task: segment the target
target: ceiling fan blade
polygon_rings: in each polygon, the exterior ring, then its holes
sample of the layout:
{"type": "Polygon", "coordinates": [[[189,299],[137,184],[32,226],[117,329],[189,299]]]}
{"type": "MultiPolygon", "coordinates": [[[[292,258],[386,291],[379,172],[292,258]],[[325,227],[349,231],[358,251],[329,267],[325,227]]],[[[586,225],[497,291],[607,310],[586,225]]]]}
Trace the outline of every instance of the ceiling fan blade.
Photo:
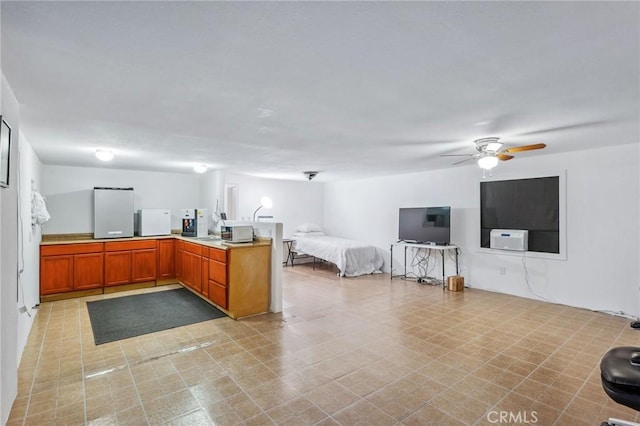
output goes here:
{"type": "Polygon", "coordinates": [[[611,120],[599,120],[596,121],[577,123],[561,126],[556,127],[537,130],[518,134],[518,136],[529,136],[549,133],[562,131],[571,130],[596,126],[600,126],[611,122],[611,120]]]}
{"type": "Polygon", "coordinates": [[[467,156],[472,157],[476,155],[477,154],[440,154],[441,157],[446,157],[463,156],[467,156]]]}
{"type": "Polygon", "coordinates": [[[456,162],[452,163],[452,165],[457,165],[470,160],[474,159],[476,157],[472,157],[456,162]]]}
{"type": "Polygon", "coordinates": [[[508,148],[502,152],[508,154],[519,152],[541,149],[546,148],[546,144],[542,143],[538,143],[538,144],[527,145],[509,148],[508,148]]]}
{"type": "Polygon", "coordinates": [[[496,155],[498,159],[502,161],[506,161],[511,159],[515,157],[514,156],[502,153],[500,153],[496,155]]]}

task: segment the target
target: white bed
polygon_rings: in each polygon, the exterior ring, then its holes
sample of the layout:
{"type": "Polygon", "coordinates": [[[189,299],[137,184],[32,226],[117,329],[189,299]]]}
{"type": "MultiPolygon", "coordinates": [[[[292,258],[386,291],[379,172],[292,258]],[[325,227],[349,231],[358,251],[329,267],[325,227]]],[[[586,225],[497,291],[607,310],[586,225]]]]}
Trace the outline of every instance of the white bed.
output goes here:
{"type": "Polygon", "coordinates": [[[299,254],[304,254],[333,263],[338,267],[340,276],[352,277],[362,275],[376,273],[380,273],[383,263],[383,258],[378,249],[375,247],[362,242],[323,235],[308,235],[302,236],[298,234],[294,236],[294,243],[293,250],[299,254]]]}

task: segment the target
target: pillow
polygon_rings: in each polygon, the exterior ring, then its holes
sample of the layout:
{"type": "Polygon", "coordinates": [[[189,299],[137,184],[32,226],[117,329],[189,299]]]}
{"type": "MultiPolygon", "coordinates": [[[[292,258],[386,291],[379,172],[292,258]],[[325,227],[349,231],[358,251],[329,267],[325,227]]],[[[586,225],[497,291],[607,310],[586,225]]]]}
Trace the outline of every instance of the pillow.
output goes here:
{"type": "Polygon", "coordinates": [[[326,235],[322,232],[318,231],[314,231],[310,232],[297,232],[293,234],[296,237],[301,237],[318,236],[322,236],[326,235]]]}
{"type": "Polygon", "coordinates": [[[304,232],[302,233],[311,232],[322,232],[322,228],[318,225],[313,223],[306,223],[308,224],[303,224],[298,226],[296,229],[297,232],[304,232]]]}

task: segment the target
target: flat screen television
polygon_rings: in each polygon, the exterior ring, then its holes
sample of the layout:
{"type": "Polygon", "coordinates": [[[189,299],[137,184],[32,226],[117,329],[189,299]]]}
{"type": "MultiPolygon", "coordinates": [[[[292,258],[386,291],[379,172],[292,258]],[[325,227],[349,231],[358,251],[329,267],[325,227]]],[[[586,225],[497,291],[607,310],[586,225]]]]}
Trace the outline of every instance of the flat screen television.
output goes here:
{"type": "Polygon", "coordinates": [[[450,206],[444,207],[431,207],[399,208],[399,230],[398,239],[406,242],[429,243],[434,243],[440,245],[446,245],[450,244],[450,206]]]}

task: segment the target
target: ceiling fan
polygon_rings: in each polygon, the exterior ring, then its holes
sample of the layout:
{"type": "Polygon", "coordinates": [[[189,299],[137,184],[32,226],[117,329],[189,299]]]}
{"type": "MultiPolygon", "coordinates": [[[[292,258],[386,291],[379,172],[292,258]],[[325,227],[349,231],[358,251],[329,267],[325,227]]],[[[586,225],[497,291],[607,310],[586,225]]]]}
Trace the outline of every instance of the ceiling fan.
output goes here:
{"type": "Polygon", "coordinates": [[[453,166],[472,159],[477,159],[479,167],[485,170],[490,170],[496,166],[499,161],[506,161],[514,158],[513,153],[542,149],[546,147],[546,144],[542,143],[505,148],[503,143],[499,141],[499,137],[488,137],[475,140],[475,146],[478,153],[474,154],[443,154],[440,156],[466,156],[466,159],[453,163],[453,166]]]}

